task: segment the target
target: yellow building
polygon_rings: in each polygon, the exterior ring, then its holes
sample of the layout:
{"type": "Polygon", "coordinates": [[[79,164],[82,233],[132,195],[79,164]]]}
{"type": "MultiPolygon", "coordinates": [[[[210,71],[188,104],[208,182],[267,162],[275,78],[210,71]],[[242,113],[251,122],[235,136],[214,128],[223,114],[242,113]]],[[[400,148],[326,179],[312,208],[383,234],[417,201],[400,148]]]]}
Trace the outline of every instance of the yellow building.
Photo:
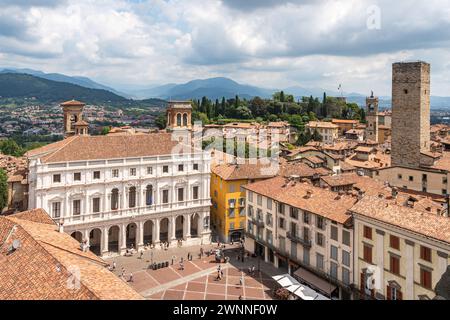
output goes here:
{"type": "Polygon", "coordinates": [[[245,204],[245,191],[242,187],[248,183],[252,183],[256,181],[273,177],[276,173],[268,173],[264,166],[257,164],[243,163],[245,164],[221,164],[212,167],[211,180],[210,184],[212,205],[210,214],[213,228],[216,238],[213,235],[213,240],[218,240],[222,242],[237,241],[243,237],[246,223],[245,204]]]}
{"type": "Polygon", "coordinates": [[[431,206],[424,208],[410,204],[402,205],[395,199],[385,199],[375,196],[366,196],[350,209],[354,218],[354,281],[361,298],[395,300],[408,300],[433,299],[436,295],[435,289],[437,284],[441,282],[450,262],[450,219],[442,209],[431,206]]]}

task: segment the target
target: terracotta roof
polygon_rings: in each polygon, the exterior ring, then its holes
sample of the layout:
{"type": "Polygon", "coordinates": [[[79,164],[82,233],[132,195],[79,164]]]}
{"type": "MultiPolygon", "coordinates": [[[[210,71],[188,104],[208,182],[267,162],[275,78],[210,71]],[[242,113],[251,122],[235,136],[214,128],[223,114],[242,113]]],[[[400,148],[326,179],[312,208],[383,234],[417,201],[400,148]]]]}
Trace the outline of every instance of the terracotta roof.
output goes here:
{"type": "Polygon", "coordinates": [[[303,158],[310,162],[316,164],[320,164],[326,162],[323,159],[317,156],[308,156],[303,158]]]}
{"type": "Polygon", "coordinates": [[[350,209],[351,211],[357,214],[390,224],[421,235],[445,242],[450,244],[450,219],[445,217],[434,214],[425,213],[416,209],[392,203],[392,201],[374,196],[366,196],[350,209]]]}
{"type": "Polygon", "coordinates": [[[44,154],[41,158],[42,163],[50,163],[72,161],[137,157],[161,155],[170,155],[178,144],[177,140],[173,142],[171,133],[150,133],[152,134],[132,135],[78,136],[73,137],[33,150],[26,155],[30,157],[44,154]]]}
{"type": "Polygon", "coordinates": [[[302,178],[303,177],[312,178],[315,174],[320,176],[325,175],[329,175],[331,171],[324,168],[312,168],[306,164],[299,161],[293,161],[291,162],[287,162],[281,163],[281,169],[279,175],[286,177],[289,177],[293,175],[296,175],[302,178]],[[318,170],[320,169],[326,169],[324,170],[318,170]]]}
{"type": "Polygon", "coordinates": [[[272,166],[264,164],[259,162],[256,164],[245,163],[241,164],[220,164],[213,167],[211,169],[212,172],[220,177],[225,180],[237,180],[260,179],[269,178],[275,176],[279,171],[279,166],[272,166]]]}
{"type": "Polygon", "coordinates": [[[277,176],[277,177],[257,182],[244,186],[244,188],[256,193],[261,194],[272,199],[321,216],[339,223],[346,223],[351,217],[346,213],[354,204],[358,200],[354,197],[345,195],[340,196],[334,192],[321,188],[315,187],[308,183],[290,181],[285,178],[277,176]],[[307,197],[307,192],[311,192],[311,197],[307,197]]]}
{"type": "Polygon", "coordinates": [[[330,122],[318,121],[310,121],[309,123],[308,121],[307,127],[314,128],[326,128],[337,129],[338,127],[338,126],[330,122]]]}
{"type": "Polygon", "coordinates": [[[134,299],[142,299],[142,297],[129,286],[105,268],[106,264],[103,260],[90,252],[81,252],[79,243],[68,234],[59,232],[56,225],[47,220],[48,214],[41,209],[31,211],[4,217],[0,215],[0,241],[2,245],[0,251],[0,300],[18,299],[23,300],[51,300],[134,299]],[[10,252],[11,245],[14,240],[20,240],[20,248],[10,252]],[[79,288],[71,288],[68,284],[71,277],[79,279],[79,283],[73,282],[79,288]]]}
{"type": "Polygon", "coordinates": [[[78,126],[85,126],[90,125],[85,121],[83,120],[79,120],[73,125],[78,126]]]}
{"type": "Polygon", "coordinates": [[[85,106],[85,103],[75,100],[69,100],[71,101],[67,101],[60,104],[62,106],[85,106]]]}
{"type": "Polygon", "coordinates": [[[336,123],[349,124],[356,124],[360,122],[357,120],[340,119],[339,119],[332,119],[332,123],[336,123]]]}
{"type": "Polygon", "coordinates": [[[369,147],[359,146],[354,150],[357,152],[369,153],[373,151],[374,149],[373,147],[369,147]]]}
{"type": "Polygon", "coordinates": [[[327,176],[321,177],[321,180],[330,186],[333,187],[341,186],[352,185],[356,183],[357,175],[355,174],[339,174],[341,175],[327,176]]]}
{"type": "Polygon", "coordinates": [[[274,127],[281,128],[288,127],[290,123],[282,121],[280,122],[269,122],[267,125],[267,127],[274,127]]]}

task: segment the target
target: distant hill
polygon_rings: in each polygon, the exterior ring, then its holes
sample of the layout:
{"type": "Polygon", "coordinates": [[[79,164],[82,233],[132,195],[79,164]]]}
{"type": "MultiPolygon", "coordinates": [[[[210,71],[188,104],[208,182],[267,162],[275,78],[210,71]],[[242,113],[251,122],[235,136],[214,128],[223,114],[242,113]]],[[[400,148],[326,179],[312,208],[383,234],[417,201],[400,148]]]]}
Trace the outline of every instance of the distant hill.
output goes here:
{"type": "Polygon", "coordinates": [[[260,88],[253,86],[240,84],[230,79],[222,77],[216,77],[218,78],[201,79],[193,80],[183,84],[168,84],[140,91],[139,94],[146,97],[157,97],[159,98],[179,100],[186,99],[201,99],[204,95],[211,99],[232,98],[238,95],[243,98],[251,98],[256,96],[265,97],[271,97],[273,90],[260,88]]]}
{"type": "Polygon", "coordinates": [[[68,76],[63,74],[57,73],[45,73],[41,71],[26,68],[22,69],[14,68],[6,68],[0,70],[0,74],[3,73],[12,73],[27,74],[42,78],[49,80],[69,83],[92,89],[98,89],[110,91],[116,94],[121,96],[125,96],[129,98],[126,94],[120,92],[110,87],[103,85],[92,80],[86,77],[76,76],[68,76]]]}
{"type": "Polygon", "coordinates": [[[106,90],[100,89],[92,89],[69,83],[49,80],[27,74],[11,73],[0,73],[0,98],[16,98],[29,99],[33,98],[38,101],[44,103],[59,102],[76,98],[75,99],[83,101],[87,103],[110,103],[115,104],[120,103],[126,105],[132,101],[106,90]]]}

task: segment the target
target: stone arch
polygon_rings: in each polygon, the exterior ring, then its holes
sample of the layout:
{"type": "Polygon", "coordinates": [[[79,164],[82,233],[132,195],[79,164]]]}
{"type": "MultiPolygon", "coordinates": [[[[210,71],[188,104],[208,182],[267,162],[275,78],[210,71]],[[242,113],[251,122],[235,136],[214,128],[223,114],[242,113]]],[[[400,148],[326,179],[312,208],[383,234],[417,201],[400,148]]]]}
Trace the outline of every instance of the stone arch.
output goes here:
{"type": "Polygon", "coordinates": [[[108,231],[108,250],[112,252],[119,252],[119,244],[120,234],[120,230],[119,226],[115,225],[113,226],[111,226],[108,231]]]}
{"type": "Polygon", "coordinates": [[[184,227],[185,219],[183,215],[179,215],[181,216],[176,217],[175,222],[175,235],[176,239],[183,239],[184,227]]]}
{"type": "Polygon", "coordinates": [[[149,220],[145,222],[143,228],[143,234],[144,244],[152,243],[153,241],[153,234],[154,222],[151,220],[149,220]]]}
{"type": "Polygon", "coordinates": [[[160,222],[160,241],[163,242],[169,241],[169,225],[170,227],[169,219],[167,218],[163,218],[160,222]]]}
{"type": "Polygon", "coordinates": [[[199,224],[201,219],[200,218],[198,213],[194,213],[191,217],[191,226],[190,231],[191,237],[198,237],[199,235],[199,224]]]}
{"type": "Polygon", "coordinates": [[[187,113],[184,113],[183,116],[183,126],[188,126],[188,117],[187,113]]]}
{"type": "Polygon", "coordinates": [[[82,232],[78,231],[75,231],[71,233],[71,236],[79,242],[81,243],[83,240],[83,236],[82,232]]]}
{"type": "Polygon", "coordinates": [[[111,192],[111,201],[110,206],[111,204],[111,210],[117,210],[119,207],[119,190],[117,188],[113,188],[111,192]]]}
{"type": "Polygon", "coordinates": [[[176,117],[177,117],[177,126],[180,127],[182,126],[182,117],[181,113],[178,113],[176,117]]]}
{"type": "Polygon", "coordinates": [[[101,243],[102,233],[100,229],[98,228],[94,228],[96,229],[92,229],[89,234],[89,245],[90,251],[91,251],[97,255],[101,256],[101,243]]]}
{"type": "Polygon", "coordinates": [[[137,247],[137,224],[133,222],[133,223],[128,224],[126,227],[126,246],[127,248],[131,248],[132,247],[136,249],[137,247]]]}

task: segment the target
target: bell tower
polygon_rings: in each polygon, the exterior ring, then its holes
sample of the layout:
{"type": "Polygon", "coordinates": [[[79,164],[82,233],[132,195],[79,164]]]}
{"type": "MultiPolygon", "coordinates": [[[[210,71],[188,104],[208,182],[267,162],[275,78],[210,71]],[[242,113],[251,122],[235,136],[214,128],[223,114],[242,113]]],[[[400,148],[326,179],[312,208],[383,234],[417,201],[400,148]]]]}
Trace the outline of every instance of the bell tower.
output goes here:
{"type": "Polygon", "coordinates": [[[88,124],[82,119],[83,111],[85,105],[86,104],[75,100],[71,100],[61,103],[60,106],[62,107],[64,115],[64,133],[65,137],[77,134],[87,134],[87,130],[88,124]]]}
{"type": "Polygon", "coordinates": [[[167,129],[191,129],[192,127],[191,123],[192,111],[191,101],[169,101],[168,105],[167,114],[167,129]]]}
{"type": "Polygon", "coordinates": [[[378,109],[379,101],[378,97],[374,97],[373,91],[372,90],[371,95],[371,96],[366,98],[366,107],[367,111],[366,117],[367,121],[366,134],[366,140],[372,140],[376,142],[378,142],[378,109]]]}

